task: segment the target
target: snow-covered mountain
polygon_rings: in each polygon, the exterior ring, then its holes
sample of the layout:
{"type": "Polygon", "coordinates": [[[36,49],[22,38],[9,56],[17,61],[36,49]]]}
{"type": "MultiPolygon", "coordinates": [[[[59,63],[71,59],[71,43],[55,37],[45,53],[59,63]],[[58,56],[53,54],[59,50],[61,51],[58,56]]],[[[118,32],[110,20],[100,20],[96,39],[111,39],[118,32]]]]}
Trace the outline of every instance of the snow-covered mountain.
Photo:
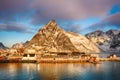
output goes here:
{"type": "Polygon", "coordinates": [[[96,44],[97,44],[100,49],[104,51],[111,52],[120,52],[120,30],[110,30],[105,32],[99,30],[86,34],[86,37],[96,44]]]}

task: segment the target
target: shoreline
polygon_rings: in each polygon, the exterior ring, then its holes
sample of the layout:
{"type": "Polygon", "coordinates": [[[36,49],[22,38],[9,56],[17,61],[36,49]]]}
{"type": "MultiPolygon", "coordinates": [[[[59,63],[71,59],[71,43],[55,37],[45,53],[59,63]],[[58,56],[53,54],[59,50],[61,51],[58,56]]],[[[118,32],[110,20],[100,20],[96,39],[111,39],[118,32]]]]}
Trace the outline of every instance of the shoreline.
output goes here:
{"type": "Polygon", "coordinates": [[[113,54],[107,57],[101,57],[95,54],[89,54],[91,55],[85,54],[84,55],[78,56],[43,56],[39,57],[35,55],[33,56],[0,56],[0,63],[80,63],[85,62],[89,63],[98,64],[102,62],[109,61],[113,61],[120,62],[120,57],[116,56],[118,55],[113,54]]]}
{"type": "Polygon", "coordinates": [[[58,60],[50,59],[52,60],[47,59],[43,59],[31,60],[0,60],[0,63],[85,63],[83,62],[87,63],[91,63],[98,64],[102,62],[110,61],[111,62],[115,61],[116,62],[120,62],[120,58],[113,59],[107,58],[100,58],[99,61],[95,61],[85,60],[80,59],[82,60],[78,59],[70,60],[69,59],[63,60],[58,60]]]}

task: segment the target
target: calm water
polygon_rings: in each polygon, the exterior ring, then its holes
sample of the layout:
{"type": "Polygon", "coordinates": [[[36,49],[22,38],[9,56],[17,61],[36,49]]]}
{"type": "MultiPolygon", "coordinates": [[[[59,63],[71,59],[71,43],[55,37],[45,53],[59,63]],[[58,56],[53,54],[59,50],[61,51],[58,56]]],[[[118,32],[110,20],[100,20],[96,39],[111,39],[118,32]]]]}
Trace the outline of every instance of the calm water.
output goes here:
{"type": "Polygon", "coordinates": [[[84,63],[77,63],[71,64],[73,63],[65,64],[66,63],[62,64],[47,64],[49,63],[45,64],[41,63],[43,64],[26,63],[6,63],[0,64],[0,80],[120,80],[120,62],[103,62],[103,63],[95,65],[96,64],[84,63]]]}

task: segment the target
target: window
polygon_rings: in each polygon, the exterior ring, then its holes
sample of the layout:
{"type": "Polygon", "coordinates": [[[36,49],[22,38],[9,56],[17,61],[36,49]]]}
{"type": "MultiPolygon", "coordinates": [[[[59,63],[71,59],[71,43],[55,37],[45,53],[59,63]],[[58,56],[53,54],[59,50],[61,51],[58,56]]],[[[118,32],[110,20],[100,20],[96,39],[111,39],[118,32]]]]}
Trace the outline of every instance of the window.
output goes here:
{"type": "Polygon", "coordinates": [[[34,54],[29,54],[30,57],[34,57],[36,55],[34,54]]]}
{"type": "Polygon", "coordinates": [[[22,55],[25,57],[27,57],[27,54],[22,55]]]}

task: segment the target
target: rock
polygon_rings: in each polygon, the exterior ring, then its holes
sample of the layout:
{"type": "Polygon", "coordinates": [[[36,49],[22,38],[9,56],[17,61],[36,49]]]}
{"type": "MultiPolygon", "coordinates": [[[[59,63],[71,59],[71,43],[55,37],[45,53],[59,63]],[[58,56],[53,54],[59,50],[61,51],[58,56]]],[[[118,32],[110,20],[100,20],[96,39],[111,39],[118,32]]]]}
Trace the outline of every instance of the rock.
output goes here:
{"type": "Polygon", "coordinates": [[[26,41],[26,42],[22,44],[25,46],[29,44],[29,41],[26,41]]]}
{"type": "Polygon", "coordinates": [[[18,49],[23,47],[23,43],[15,43],[17,44],[13,44],[12,48],[14,49],[18,49]]]}
{"type": "Polygon", "coordinates": [[[96,31],[86,34],[86,37],[92,41],[96,44],[97,44],[100,49],[107,52],[109,51],[112,52],[120,52],[120,31],[118,30],[110,30],[105,32],[101,31],[96,31]]]}
{"type": "Polygon", "coordinates": [[[43,51],[48,52],[64,52],[68,53],[67,52],[71,53],[75,52],[94,53],[92,52],[96,53],[99,53],[100,51],[98,47],[92,42],[84,36],[81,35],[76,33],[70,32],[65,31],[65,30],[60,28],[55,21],[56,20],[52,20],[47,24],[46,23],[45,27],[41,28],[36,35],[32,38],[27,46],[27,48],[31,48],[38,49],[36,50],[43,52],[41,51],[45,52],[43,51]]]}
{"type": "Polygon", "coordinates": [[[11,48],[16,49],[24,48],[27,44],[28,46],[29,41],[24,42],[26,43],[21,43],[23,42],[14,44],[13,45],[11,48]]]}

